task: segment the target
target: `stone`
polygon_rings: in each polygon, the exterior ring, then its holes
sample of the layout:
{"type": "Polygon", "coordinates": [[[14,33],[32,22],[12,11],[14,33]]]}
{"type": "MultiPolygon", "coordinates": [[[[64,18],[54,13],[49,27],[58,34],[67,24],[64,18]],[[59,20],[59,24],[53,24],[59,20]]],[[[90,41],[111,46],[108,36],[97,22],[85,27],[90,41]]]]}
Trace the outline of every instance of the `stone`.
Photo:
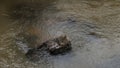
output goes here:
{"type": "Polygon", "coordinates": [[[48,40],[48,41],[44,43],[47,47],[47,50],[51,55],[64,54],[72,49],[71,44],[71,42],[66,35],[63,35],[59,37],[51,40],[48,40]]]}

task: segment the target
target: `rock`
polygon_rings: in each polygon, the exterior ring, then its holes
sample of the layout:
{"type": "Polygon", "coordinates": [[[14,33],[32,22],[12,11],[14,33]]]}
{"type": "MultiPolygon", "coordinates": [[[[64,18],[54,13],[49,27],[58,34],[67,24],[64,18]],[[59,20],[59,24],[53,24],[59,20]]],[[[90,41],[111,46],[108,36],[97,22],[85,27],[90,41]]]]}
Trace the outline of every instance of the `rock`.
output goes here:
{"type": "Polygon", "coordinates": [[[52,55],[63,54],[71,50],[72,49],[71,45],[71,41],[68,39],[66,35],[62,36],[61,36],[52,40],[47,40],[49,41],[45,42],[45,44],[47,47],[47,51],[52,55]]]}

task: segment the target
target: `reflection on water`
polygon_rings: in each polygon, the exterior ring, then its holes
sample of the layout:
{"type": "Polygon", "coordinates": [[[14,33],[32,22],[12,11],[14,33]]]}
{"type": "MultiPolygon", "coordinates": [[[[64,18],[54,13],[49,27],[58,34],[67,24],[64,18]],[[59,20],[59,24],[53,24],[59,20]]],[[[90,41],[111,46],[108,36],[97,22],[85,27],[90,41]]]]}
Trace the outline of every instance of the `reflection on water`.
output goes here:
{"type": "Polygon", "coordinates": [[[22,0],[18,1],[14,0],[9,1],[5,0],[3,1],[1,0],[0,5],[0,68],[74,68],[80,68],[78,67],[85,68],[120,68],[120,61],[118,61],[120,56],[120,48],[119,44],[120,36],[120,22],[119,24],[120,18],[120,1],[118,0],[100,0],[102,1],[96,0],[56,0],[58,1],[52,0],[22,0]],[[34,62],[27,59],[25,55],[26,50],[27,51],[28,47],[31,48],[36,46],[42,42],[46,40],[55,36],[57,31],[60,31],[68,35],[70,38],[72,42],[73,51],[71,53],[61,56],[48,56],[40,57],[38,62],[34,62]]]}

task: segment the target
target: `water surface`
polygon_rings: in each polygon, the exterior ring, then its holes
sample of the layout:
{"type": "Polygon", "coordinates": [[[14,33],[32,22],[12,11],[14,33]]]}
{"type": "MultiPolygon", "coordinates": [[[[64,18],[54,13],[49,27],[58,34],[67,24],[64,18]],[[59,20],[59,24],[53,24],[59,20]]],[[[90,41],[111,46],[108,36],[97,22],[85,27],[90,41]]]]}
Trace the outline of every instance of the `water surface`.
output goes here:
{"type": "Polygon", "coordinates": [[[10,1],[10,2],[6,0],[7,1],[1,1],[0,8],[0,68],[120,68],[120,25],[119,27],[120,23],[120,1],[118,0],[100,0],[102,1],[96,0],[59,0],[55,1],[51,0],[47,1],[43,0],[37,1],[39,0],[23,1],[13,1],[15,0],[10,1]],[[35,62],[31,61],[26,58],[25,53],[27,51],[28,47],[34,47],[38,44],[50,38],[52,38],[56,36],[57,32],[61,32],[65,33],[71,40],[72,42],[73,51],[65,55],[53,56],[47,56],[43,58],[40,58],[39,61],[35,62]],[[14,6],[20,6],[21,8],[22,9],[18,9],[14,6]],[[27,41],[22,38],[28,39],[27,41]],[[25,36],[23,35],[20,34],[25,34],[25,36]]]}

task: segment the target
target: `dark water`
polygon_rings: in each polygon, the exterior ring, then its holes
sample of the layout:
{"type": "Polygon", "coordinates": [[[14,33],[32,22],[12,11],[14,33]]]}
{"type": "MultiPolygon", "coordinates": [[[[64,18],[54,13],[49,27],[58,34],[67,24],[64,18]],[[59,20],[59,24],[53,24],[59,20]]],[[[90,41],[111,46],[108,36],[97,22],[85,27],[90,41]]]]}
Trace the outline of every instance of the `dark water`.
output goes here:
{"type": "Polygon", "coordinates": [[[25,0],[18,1],[14,0],[8,1],[9,0],[4,0],[0,2],[0,68],[120,68],[120,25],[120,1],[118,0],[100,0],[102,1],[96,0],[56,0],[58,1],[52,0],[29,0],[23,1],[25,0]],[[73,51],[65,55],[54,56],[50,56],[46,55],[42,57],[42,55],[38,55],[41,56],[37,62],[31,61],[26,58],[25,53],[28,49],[34,47],[48,39],[51,38],[55,37],[59,35],[59,33],[63,33],[65,34],[71,39],[72,43],[73,51]]]}

